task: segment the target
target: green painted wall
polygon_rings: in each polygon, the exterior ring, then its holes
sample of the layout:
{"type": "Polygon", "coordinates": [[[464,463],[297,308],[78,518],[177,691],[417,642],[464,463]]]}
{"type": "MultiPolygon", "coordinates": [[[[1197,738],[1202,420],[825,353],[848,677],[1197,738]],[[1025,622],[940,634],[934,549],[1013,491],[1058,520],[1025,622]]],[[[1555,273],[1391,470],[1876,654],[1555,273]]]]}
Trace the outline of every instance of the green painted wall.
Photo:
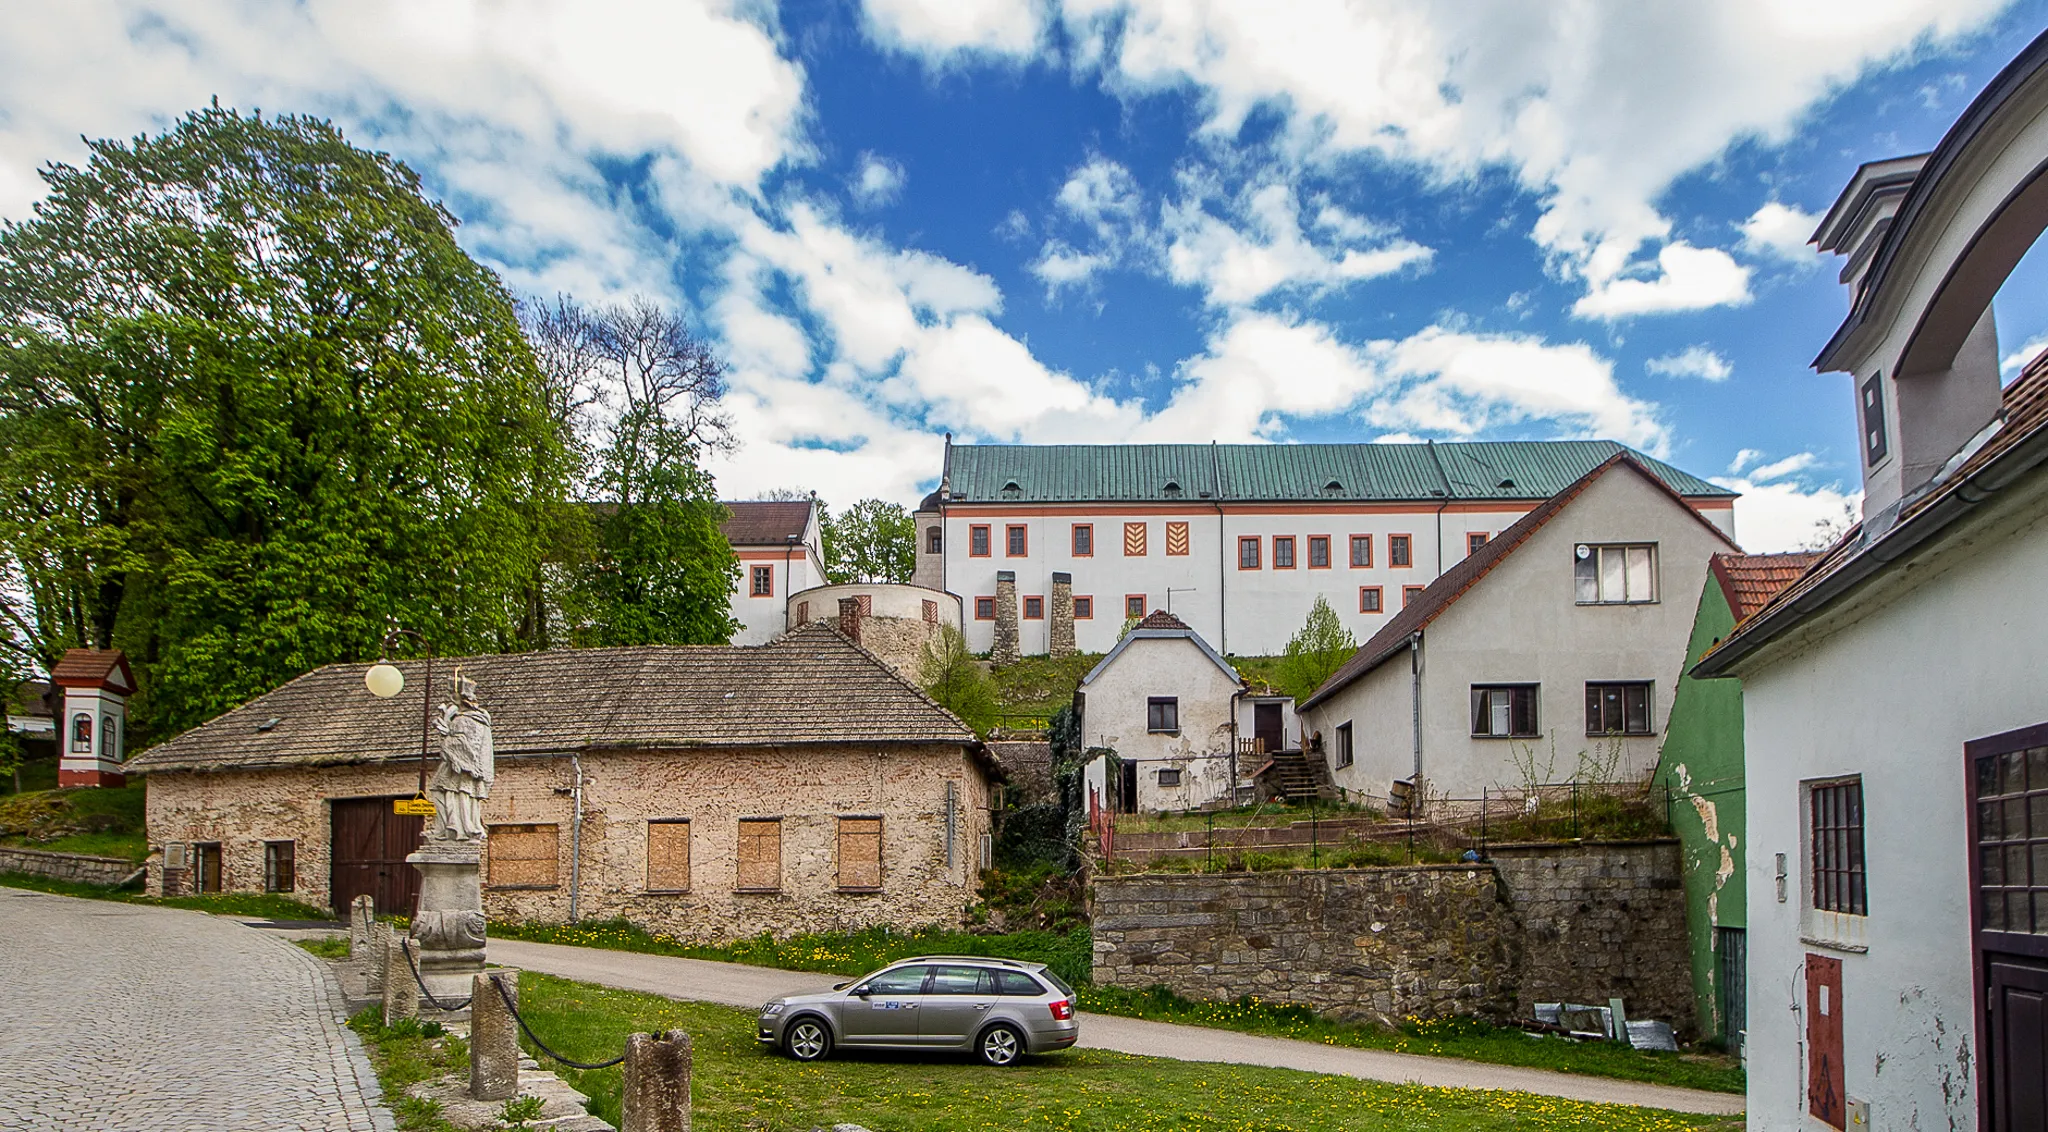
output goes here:
{"type": "MultiPolygon", "coordinates": [[[[1682,843],[1684,880],[1698,1026],[1701,1036],[1725,1038],[1719,999],[1719,967],[1715,947],[1715,927],[1746,928],[1743,706],[1739,681],[1728,679],[1700,681],[1684,674],[1678,682],[1656,778],[1671,791],[1673,828],[1682,843]]],[[[1686,673],[1709,647],[1733,630],[1735,618],[1718,581],[1710,574],[1703,589],[1687,653],[1686,673]]]]}

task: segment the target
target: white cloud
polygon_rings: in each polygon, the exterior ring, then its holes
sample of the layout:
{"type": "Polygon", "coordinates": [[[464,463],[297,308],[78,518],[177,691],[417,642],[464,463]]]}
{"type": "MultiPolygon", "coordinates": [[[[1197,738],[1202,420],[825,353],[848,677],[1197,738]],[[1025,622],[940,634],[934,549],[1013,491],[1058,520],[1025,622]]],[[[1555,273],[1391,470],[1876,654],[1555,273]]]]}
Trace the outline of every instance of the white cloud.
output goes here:
{"type": "Polygon", "coordinates": [[[1735,526],[1739,543],[1749,552],[1768,553],[1812,548],[1824,526],[1838,524],[1845,514],[1860,506],[1861,491],[1843,491],[1838,484],[1808,487],[1791,480],[1762,481],[1739,477],[1719,477],[1712,482],[1741,494],[1735,503],[1735,526]]]}
{"type": "MultiPolygon", "coordinates": [[[[1233,306],[1251,303],[1277,290],[1294,287],[1321,289],[1385,275],[1431,262],[1433,250],[1405,239],[1386,240],[1373,247],[1317,247],[1305,235],[1299,221],[1300,206],[1292,187],[1283,183],[1269,183],[1247,189],[1234,204],[1241,228],[1211,214],[1206,201],[1194,196],[1164,207],[1162,221],[1167,275],[1173,282],[1200,287],[1211,304],[1233,306]]],[[[1377,227],[1327,204],[1318,214],[1317,227],[1361,239],[1383,235],[1377,227]]]]}
{"type": "Polygon", "coordinates": [[[1669,434],[1654,405],[1626,395],[1614,380],[1612,363],[1583,343],[1557,345],[1529,335],[1473,334],[1434,326],[1401,341],[1374,343],[1374,354],[1390,377],[1408,380],[1400,392],[1378,399],[1366,412],[1371,424],[1468,438],[1489,430],[1543,423],[1555,435],[1608,437],[1661,456],[1669,450],[1669,434]]]}
{"type": "Polygon", "coordinates": [[[1658,274],[1653,278],[1614,276],[1594,280],[1588,292],[1574,303],[1573,312],[1577,317],[1613,320],[1637,315],[1695,310],[1717,306],[1746,304],[1751,298],[1748,288],[1750,269],[1739,264],[1724,251],[1677,242],[1664,244],[1657,256],[1658,274]]]}
{"type": "Polygon", "coordinates": [[[1765,454],[1758,449],[1745,448],[1740,450],[1732,460],[1727,469],[1728,475],[1735,475],[1739,474],[1762,458],[1765,454]]]}
{"type": "Polygon", "coordinates": [[[1693,377],[1712,382],[1725,381],[1732,373],[1732,367],[1719,353],[1704,345],[1693,345],[1681,351],[1650,359],[1645,364],[1645,370],[1650,373],[1670,377],[1693,377]]]}
{"type": "Polygon", "coordinates": [[[849,193],[856,205],[863,208],[873,208],[892,203],[899,197],[906,180],[906,174],[900,163],[869,153],[862,153],[859,167],[849,184],[849,193]]]}
{"type": "Polygon", "coordinates": [[[2048,334],[2041,334],[2028,339],[2020,346],[2006,355],[2000,362],[2001,373],[2009,375],[2018,371],[2048,347],[2048,334]]]}
{"type": "Polygon", "coordinates": [[[1743,249],[1754,255],[1771,257],[1796,264],[1811,265],[1819,262],[1819,252],[1808,242],[1819,223],[1819,217],[1776,201],[1770,201],[1761,206],[1741,225],[1743,249]]]}
{"type": "Polygon", "coordinates": [[[864,0],[863,9],[870,38],[884,47],[924,55],[928,61],[944,64],[950,54],[963,52],[1021,59],[1035,53],[1043,35],[1043,15],[1038,4],[1030,0],[864,0]]]}
{"type": "Polygon", "coordinates": [[[1242,314],[1209,339],[1204,352],[1184,362],[1176,376],[1179,385],[1168,404],[1139,431],[1138,439],[1243,442],[1274,436],[1282,425],[1280,415],[1312,417],[1333,415],[1351,408],[1363,396],[1384,383],[1380,368],[1368,351],[1341,343],[1327,326],[1264,313],[1242,314]]]}
{"type": "Polygon", "coordinates": [[[1773,462],[1755,467],[1748,475],[1749,479],[1759,483],[1779,480],[1812,467],[1817,463],[1816,454],[1809,452],[1800,452],[1773,462]]]}
{"type": "MultiPolygon", "coordinates": [[[[1132,174],[1124,165],[1098,155],[1071,171],[1054,198],[1061,217],[1086,232],[1087,249],[1078,248],[1058,235],[1047,240],[1029,270],[1046,285],[1049,298],[1067,286],[1086,284],[1098,273],[1122,264],[1129,251],[1146,247],[1152,238],[1144,217],[1145,197],[1132,174]]],[[[1022,231],[1020,213],[1005,221],[1006,228],[1022,231]]]]}

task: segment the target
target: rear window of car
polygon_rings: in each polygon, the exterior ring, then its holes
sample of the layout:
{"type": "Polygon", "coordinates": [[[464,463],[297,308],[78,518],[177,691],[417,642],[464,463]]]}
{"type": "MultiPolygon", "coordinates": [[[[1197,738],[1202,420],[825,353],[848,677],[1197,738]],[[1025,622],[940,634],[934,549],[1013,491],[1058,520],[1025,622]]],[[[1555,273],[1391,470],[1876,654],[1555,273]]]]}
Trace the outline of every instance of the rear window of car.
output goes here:
{"type": "Polygon", "coordinates": [[[1008,996],[1025,996],[1036,997],[1045,993],[1044,988],[1032,977],[1022,972],[1004,970],[996,973],[1000,994],[1008,996]]]}
{"type": "Polygon", "coordinates": [[[1054,985],[1068,998],[1072,999],[1076,997],[1076,990],[1049,969],[1045,969],[1037,973],[1054,985]]]}

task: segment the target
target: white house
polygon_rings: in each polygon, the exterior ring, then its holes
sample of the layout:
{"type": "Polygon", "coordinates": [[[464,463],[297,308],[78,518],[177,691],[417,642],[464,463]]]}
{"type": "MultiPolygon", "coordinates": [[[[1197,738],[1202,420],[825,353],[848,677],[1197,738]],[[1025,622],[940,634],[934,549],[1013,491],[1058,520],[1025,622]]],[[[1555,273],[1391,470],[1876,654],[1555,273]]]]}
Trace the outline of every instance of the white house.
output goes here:
{"type": "MultiPolygon", "coordinates": [[[[1625,448],[1607,441],[1392,444],[1028,446],[953,445],[949,436],[940,486],[917,508],[917,584],[958,594],[964,601],[969,646],[1006,655],[1006,642],[1025,655],[1062,651],[1069,630],[1079,652],[1104,652],[1115,643],[1126,619],[1168,607],[1225,655],[1278,654],[1321,595],[1362,640],[1380,630],[1410,597],[1526,513],[1625,448]],[[1071,579],[1071,625],[1049,597],[1060,575],[1071,579]]],[[[1733,493],[1669,465],[1629,453],[1723,531],[1733,536],[1733,493]]]]}
{"type": "Polygon", "coordinates": [[[1308,730],[1320,738],[1333,783],[1350,795],[1382,799],[1396,780],[1425,781],[1430,792],[1477,799],[1484,788],[1522,783],[1516,759],[1534,759],[1539,780],[1565,781],[1579,771],[1579,754],[1619,754],[1610,774],[1632,777],[1653,768],[1675,685],[1685,662],[1695,605],[1713,554],[1735,549],[1727,536],[1635,456],[1614,455],[1514,523],[1424,589],[1300,706],[1308,730]]]}
{"type": "Polygon", "coordinates": [[[59,760],[57,781],[61,787],[90,786],[118,787],[125,784],[126,740],[125,707],[127,698],[137,690],[137,683],[124,653],[120,649],[70,648],[51,669],[51,684],[61,691],[62,705],[57,719],[59,760]]]}
{"type": "Polygon", "coordinates": [[[786,603],[789,596],[827,584],[822,547],[821,508],[815,500],[790,501],[729,501],[722,504],[731,514],[721,527],[740,560],[740,574],[731,597],[731,612],[741,626],[730,641],[736,645],[763,644],[783,633],[790,624],[786,603]]]}
{"type": "Polygon", "coordinates": [[[1760,1132],[1821,1128],[1968,1128],[2005,1132],[2048,1128],[2048,680],[2048,365],[2038,359],[2004,390],[1990,300],[2048,222],[2048,35],[2042,36],[1981,92],[1930,154],[1864,166],[1815,233],[1821,248],[1846,255],[1851,311],[1814,364],[1819,371],[1848,373],[1859,416],[1865,496],[1863,520],[1801,578],[1741,624],[1694,668],[1697,675],[1742,680],[1747,784],[1749,1127],[1760,1132]]]}
{"type": "Polygon", "coordinates": [[[1155,610],[1123,637],[1081,681],[1075,699],[1083,744],[1116,750],[1124,779],[1113,788],[1100,781],[1096,786],[1130,812],[1192,809],[1235,799],[1234,787],[1259,768],[1251,738],[1278,743],[1291,724],[1291,702],[1284,697],[1250,698],[1239,674],[1202,637],[1171,613],[1155,610]]]}

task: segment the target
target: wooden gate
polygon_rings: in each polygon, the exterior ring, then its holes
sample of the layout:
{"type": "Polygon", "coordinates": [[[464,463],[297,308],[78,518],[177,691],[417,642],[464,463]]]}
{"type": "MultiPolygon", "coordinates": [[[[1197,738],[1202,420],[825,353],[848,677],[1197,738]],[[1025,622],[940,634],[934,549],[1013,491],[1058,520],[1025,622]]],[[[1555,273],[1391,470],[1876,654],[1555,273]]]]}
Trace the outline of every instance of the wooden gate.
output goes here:
{"type": "Polygon", "coordinates": [[[2028,1132],[2048,1127],[2048,723],[1966,744],[1975,972],[1980,1058],[1979,1094],[1980,1126],[1990,1132],[2028,1132]]]}
{"type": "Polygon", "coordinates": [[[404,858],[420,846],[424,820],[421,816],[394,814],[392,797],[331,800],[331,854],[330,903],[338,915],[346,916],[353,898],[361,894],[372,895],[379,915],[411,915],[418,890],[418,872],[404,858]]]}

